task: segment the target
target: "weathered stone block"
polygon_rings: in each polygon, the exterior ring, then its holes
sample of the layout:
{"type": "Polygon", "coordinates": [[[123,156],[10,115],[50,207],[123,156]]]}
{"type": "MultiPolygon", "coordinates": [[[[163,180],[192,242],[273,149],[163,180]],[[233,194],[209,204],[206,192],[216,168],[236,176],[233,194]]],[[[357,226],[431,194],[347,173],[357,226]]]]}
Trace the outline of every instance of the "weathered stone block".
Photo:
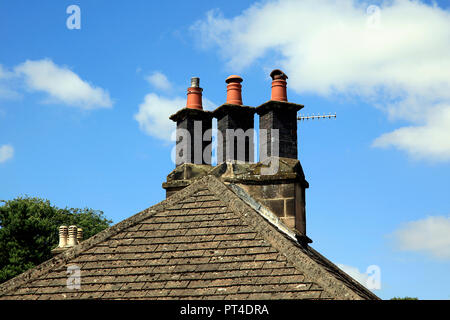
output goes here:
{"type": "Polygon", "coordinates": [[[284,200],[282,199],[260,199],[261,202],[266,206],[274,213],[278,216],[280,217],[284,217],[284,200]]]}
{"type": "Polygon", "coordinates": [[[288,198],[284,200],[285,202],[285,216],[288,217],[295,217],[296,211],[295,198],[288,198]]]}
{"type": "Polygon", "coordinates": [[[288,228],[293,229],[295,228],[295,217],[283,217],[279,219],[281,219],[281,220],[288,228]]]}
{"type": "Polygon", "coordinates": [[[295,197],[295,184],[293,183],[287,183],[285,184],[280,184],[279,187],[279,196],[282,197],[288,198],[295,197]]]}

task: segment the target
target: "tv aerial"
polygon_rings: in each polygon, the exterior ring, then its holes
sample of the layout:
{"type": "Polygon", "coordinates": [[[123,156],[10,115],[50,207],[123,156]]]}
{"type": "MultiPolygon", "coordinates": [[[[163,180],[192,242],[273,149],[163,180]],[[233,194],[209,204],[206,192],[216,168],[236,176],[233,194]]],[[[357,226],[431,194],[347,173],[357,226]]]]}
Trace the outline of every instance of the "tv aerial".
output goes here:
{"type": "Polygon", "coordinates": [[[318,115],[313,114],[311,115],[299,115],[301,116],[297,117],[297,120],[302,120],[300,121],[307,120],[324,119],[329,118],[327,119],[336,118],[336,113],[333,114],[329,113],[331,114],[326,114],[322,115],[318,114],[318,115]]]}

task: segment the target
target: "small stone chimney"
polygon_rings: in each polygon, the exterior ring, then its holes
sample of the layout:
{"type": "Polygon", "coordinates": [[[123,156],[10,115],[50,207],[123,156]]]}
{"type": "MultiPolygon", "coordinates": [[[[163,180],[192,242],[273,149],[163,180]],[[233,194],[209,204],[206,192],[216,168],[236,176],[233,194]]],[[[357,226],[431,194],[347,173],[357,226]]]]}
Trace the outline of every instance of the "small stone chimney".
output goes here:
{"type": "Polygon", "coordinates": [[[212,118],[211,112],[203,110],[202,103],[202,93],[203,89],[199,87],[200,83],[200,78],[191,78],[191,86],[187,90],[187,103],[185,108],[170,116],[170,119],[177,123],[176,132],[176,157],[175,161],[177,166],[187,163],[196,164],[205,164],[209,165],[211,162],[212,118]]]}
{"type": "Polygon", "coordinates": [[[61,247],[66,247],[68,238],[68,230],[67,226],[63,226],[65,225],[61,226],[60,225],[59,232],[59,243],[58,247],[63,248],[61,247]]]}
{"type": "Polygon", "coordinates": [[[83,240],[83,229],[81,228],[77,228],[77,244],[80,244],[83,240]]]}
{"type": "Polygon", "coordinates": [[[81,243],[83,239],[83,230],[74,225],[68,226],[63,225],[59,227],[59,243],[57,247],[52,250],[52,255],[56,255],[64,251],[81,243]]]}
{"type": "Polygon", "coordinates": [[[73,247],[73,246],[77,245],[77,226],[73,225],[70,225],[68,229],[68,236],[69,234],[67,246],[69,247],[73,247]]]}
{"type": "Polygon", "coordinates": [[[231,75],[225,81],[227,84],[227,98],[226,103],[217,108],[212,114],[217,120],[217,163],[222,163],[227,161],[254,162],[254,115],[255,111],[253,107],[245,106],[242,105],[241,83],[243,80],[239,75],[231,75]]]}

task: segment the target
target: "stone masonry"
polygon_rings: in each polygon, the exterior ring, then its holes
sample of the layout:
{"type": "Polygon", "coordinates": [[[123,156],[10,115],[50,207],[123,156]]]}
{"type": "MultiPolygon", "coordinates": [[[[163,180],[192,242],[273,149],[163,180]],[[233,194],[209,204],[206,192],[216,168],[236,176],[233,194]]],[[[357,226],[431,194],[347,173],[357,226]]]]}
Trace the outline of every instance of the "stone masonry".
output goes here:
{"type": "Polygon", "coordinates": [[[266,157],[275,156],[297,159],[298,157],[297,146],[297,111],[303,108],[303,105],[287,102],[270,100],[256,108],[256,111],[260,117],[259,121],[260,135],[260,161],[263,161],[266,157]],[[272,150],[272,144],[279,145],[278,155],[274,154],[274,150],[272,150]],[[279,133],[277,139],[273,136],[272,129],[277,129],[279,133]],[[260,129],[266,130],[266,139],[263,139],[264,132],[260,129]]]}

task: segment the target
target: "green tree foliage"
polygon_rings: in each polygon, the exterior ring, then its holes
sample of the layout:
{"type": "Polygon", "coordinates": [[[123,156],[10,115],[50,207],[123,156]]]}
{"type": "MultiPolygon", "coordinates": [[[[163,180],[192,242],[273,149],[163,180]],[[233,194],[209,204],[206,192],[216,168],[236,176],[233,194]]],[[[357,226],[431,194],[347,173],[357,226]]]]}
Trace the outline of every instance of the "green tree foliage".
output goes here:
{"type": "Polygon", "coordinates": [[[51,258],[51,250],[57,246],[59,241],[58,230],[60,225],[75,225],[83,229],[84,240],[105,229],[111,225],[112,221],[105,218],[103,212],[87,208],[83,209],[71,208],[62,209],[51,205],[49,201],[44,199],[28,197],[19,197],[13,200],[2,201],[4,205],[0,205],[0,283],[5,281],[51,258]]]}
{"type": "Polygon", "coordinates": [[[389,300],[418,300],[418,298],[416,297],[409,297],[405,296],[407,297],[394,297],[389,300]]]}

